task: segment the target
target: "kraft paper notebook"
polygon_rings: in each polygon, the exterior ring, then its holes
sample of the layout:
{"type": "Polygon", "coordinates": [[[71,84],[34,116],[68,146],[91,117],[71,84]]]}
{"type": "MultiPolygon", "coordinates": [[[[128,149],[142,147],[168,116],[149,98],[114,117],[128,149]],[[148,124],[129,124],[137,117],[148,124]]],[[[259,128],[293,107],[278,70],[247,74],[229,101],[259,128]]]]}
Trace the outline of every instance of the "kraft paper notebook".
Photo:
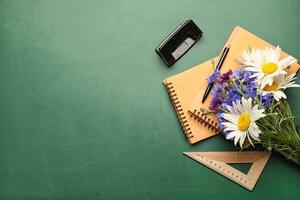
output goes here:
{"type": "MultiPolygon", "coordinates": [[[[218,121],[216,115],[203,115],[200,108],[206,108],[207,110],[212,97],[210,94],[203,105],[201,100],[207,85],[207,77],[213,73],[213,69],[211,59],[190,69],[166,79],[163,82],[167,90],[174,108],[183,130],[190,144],[193,144],[200,141],[215,135],[219,132],[218,125],[218,121]]],[[[234,59],[239,56],[243,50],[249,47],[256,48],[263,48],[266,46],[273,46],[247,31],[237,26],[229,37],[225,45],[231,44],[231,48],[222,67],[222,72],[226,71],[229,69],[235,70],[240,66],[234,59]]],[[[296,72],[300,66],[296,64],[289,70],[296,72]]],[[[283,54],[284,58],[288,54],[283,54]]],[[[213,59],[217,62],[217,58],[213,59]]]]}
{"type": "Polygon", "coordinates": [[[216,134],[218,130],[217,126],[210,125],[215,122],[210,121],[200,124],[187,112],[193,102],[195,98],[200,91],[200,87],[203,81],[205,76],[209,74],[207,70],[202,70],[205,68],[210,68],[210,60],[203,63],[186,71],[166,79],[163,82],[168,92],[174,108],[176,112],[184,132],[190,144],[192,144],[216,134]]]}

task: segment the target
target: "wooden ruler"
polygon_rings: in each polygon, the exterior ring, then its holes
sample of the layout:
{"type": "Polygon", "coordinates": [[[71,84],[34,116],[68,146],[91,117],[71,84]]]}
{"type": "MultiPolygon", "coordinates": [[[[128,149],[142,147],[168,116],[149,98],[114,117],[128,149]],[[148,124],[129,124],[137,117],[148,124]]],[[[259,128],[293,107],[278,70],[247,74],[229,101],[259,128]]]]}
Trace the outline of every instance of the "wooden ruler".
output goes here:
{"type": "Polygon", "coordinates": [[[184,154],[206,166],[224,176],[251,191],[252,191],[269,158],[272,152],[266,151],[246,151],[244,152],[183,152],[184,154]],[[226,163],[253,163],[247,174],[245,174],[233,167],[226,163]]]}

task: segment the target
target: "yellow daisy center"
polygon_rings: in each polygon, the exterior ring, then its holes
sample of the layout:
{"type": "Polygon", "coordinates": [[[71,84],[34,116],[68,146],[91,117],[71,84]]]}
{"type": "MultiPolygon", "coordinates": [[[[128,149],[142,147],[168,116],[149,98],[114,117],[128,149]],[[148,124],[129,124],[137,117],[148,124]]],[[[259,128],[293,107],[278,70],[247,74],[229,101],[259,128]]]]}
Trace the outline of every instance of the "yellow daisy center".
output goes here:
{"type": "Polygon", "coordinates": [[[247,113],[243,113],[245,114],[241,114],[239,117],[238,122],[238,127],[240,131],[244,131],[248,130],[249,127],[251,122],[250,117],[251,116],[247,113]]]}
{"type": "Polygon", "coordinates": [[[263,65],[262,70],[265,74],[271,74],[276,71],[278,67],[276,63],[270,62],[271,63],[267,63],[263,65]]]}
{"type": "Polygon", "coordinates": [[[273,91],[275,91],[278,87],[278,83],[277,83],[273,81],[272,85],[266,85],[263,89],[263,90],[268,92],[273,91]]]}

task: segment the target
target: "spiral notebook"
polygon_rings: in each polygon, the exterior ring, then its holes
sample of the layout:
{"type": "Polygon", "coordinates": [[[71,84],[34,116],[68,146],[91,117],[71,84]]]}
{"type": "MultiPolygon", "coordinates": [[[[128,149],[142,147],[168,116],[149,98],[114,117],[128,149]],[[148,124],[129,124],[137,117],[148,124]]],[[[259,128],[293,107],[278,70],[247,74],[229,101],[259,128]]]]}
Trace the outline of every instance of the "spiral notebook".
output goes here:
{"type": "MultiPolygon", "coordinates": [[[[212,97],[209,95],[205,102],[202,105],[201,100],[207,85],[207,77],[211,75],[214,70],[211,63],[211,59],[190,69],[166,79],[163,82],[167,90],[176,113],[186,137],[191,145],[200,141],[215,135],[219,133],[217,115],[204,115],[201,109],[202,108],[208,109],[212,97]]],[[[239,56],[244,49],[249,47],[258,48],[263,48],[266,46],[273,46],[247,31],[238,26],[236,26],[224,46],[231,44],[231,48],[223,65],[221,71],[224,72],[229,69],[236,70],[240,65],[233,59],[239,56]]],[[[290,70],[294,72],[298,71],[299,65],[295,64],[290,70]]],[[[217,62],[217,57],[213,59],[217,62]]],[[[283,57],[288,55],[284,53],[283,57]]]]}
{"type": "MultiPolygon", "coordinates": [[[[205,118],[204,117],[200,124],[188,111],[195,98],[200,91],[200,85],[203,85],[206,81],[204,77],[206,77],[214,71],[211,65],[210,60],[205,62],[177,75],[170,77],[163,81],[164,84],[167,90],[176,113],[186,137],[191,145],[199,141],[214,135],[218,133],[218,127],[215,119],[205,118]]],[[[208,101],[206,101],[206,106],[208,106],[208,101]]]]}
{"type": "MultiPolygon", "coordinates": [[[[234,28],[232,33],[228,39],[225,45],[226,47],[229,43],[231,46],[230,50],[222,66],[221,70],[222,74],[230,69],[234,71],[242,65],[236,60],[242,55],[243,51],[249,47],[254,48],[261,48],[270,47],[275,48],[274,46],[244,29],[238,26],[234,28]]],[[[205,81],[198,85],[199,88],[198,93],[195,98],[189,109],[191,113],[192,112],[196,119],[200,121],[205,118],[213,118],[216,122],[216,115],[212,114],[208,115],[204,115],[201,108],[208,108],[206,104],[210,103],[211,98],[212,98],[210,93],[209,98],[205,101],[205,105],[201,103],[202,98],[207,86],[207,82],[205,81]]],[[[299,64],[296,63],[290,66],[289,73],[296,73],[299,68],[299,64]]],[[[283,52],[282,51],[281,58],[284,58],[288,56],[288,54],[283,52]]],[[[205,77],[203,74],[202,78],[203,80],[210,76],[206,74],[205,77]]]]}

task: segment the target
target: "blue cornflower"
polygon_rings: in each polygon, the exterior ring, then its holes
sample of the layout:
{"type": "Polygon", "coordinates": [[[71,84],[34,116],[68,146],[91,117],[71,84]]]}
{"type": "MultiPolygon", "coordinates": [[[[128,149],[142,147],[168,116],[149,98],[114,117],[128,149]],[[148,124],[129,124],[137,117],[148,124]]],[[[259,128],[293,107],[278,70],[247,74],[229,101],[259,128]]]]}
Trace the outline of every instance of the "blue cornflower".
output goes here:
{"type": "Polygon", "coordinates": [[[232,102],[235,102],[240,101],[242,96],[241,95],[237,89],[238,88],[236,88],[232,86],[233,87],[228,87],[228,97],[229,95],[228,105],[232,106],[232,102]]]}
{"type": "Polygon", "coordinates": [[[269,108],[274,98],[272,94],[270,93],[266,94],[261,96],[261,103],[264,108],[267,109],[269,108]]]}
{"type": "Polygon", "coordinates": [[[243,77],[247,83],[247,81],[250,81],[255,79],[250,77],[254,74],[254,72],[248,71],[244,71],[243,77]]]}
{"type": "Polygon", "coordinates": [[[241,92],[248,98],[256,98],[257,94],[257,89],[256,78],[250,77],[255,73],[248,71],[246,71],[244,67],[241,67],[234,73],[233,78],[235,79],[235,83],[236,87],[240,88],[241,92]]]}
{"type": "Polygon", "coordinates": [[[254,78],[250,78],[254,73],[255,72],[247,71],[246,71],[244,67],[240,67],[240,68],[236,70],[233,76],[234,77],[239,79],[240,80],[244,80],[246,82],[250,81],[254,81],[256,79],[254,78]]]}
{"type": "MultiPolygon", "coordinates": [[[[224,122],[226,121],[223,116],[224,112],[222,111],[225,110],[227,110],[227,105],[224,103],[223,102],[220,106],[223,110],[219,110],[217,113],[217,116],[219,124],[219,128],[222,129],[223,129],[226,127],[221,123],[224,122]]],[[[229,132],[224,130],[222,132],[223,135],[224,133],[225,137],[229,132]]]]}
{"type": "Polygon", "coordinates": [[[216,70],[212,75],[207,78],[208,84],[212,83],[216,81],[220,75],[220,70],[216,70]]]}
{"type": "Polygon", "coordinates": [[[223,83],[227,81],[228,79],[229,81],[229,79],[232,74],[232,70],[228,70],[227,72],[222,74],[220,77],[220,82],[223,83]]]}
{"type": "Polygon", "coordinates": [[[219,126],[221,129],[225,128],[223,124],[222,126],[222,122],[224,122],[224,119],[222,115],[223,115],[223,110],[222,112],[221,110],[217,112],[217,116],[219,124],[219,126]]]}
{"type": "Polygon", "coordinates": [[[225,85],[221,83],[218,83],[213,86],[215,87],[213,87],[211,92],[213,97],[219,96],[220,94],[224,89],[225,85]]]}
{"type": "Polygon", "coordinates": [[[245,70],[243,67],[239,67],[241,68],[238,68],[235,72],[233,76],[236,77],[241,77],[243,74],[245,70]]]}
{"type": "Polygon", "coordinates": [[[252,98],[252,99],[256,98],[257,94],[257,86],[255,81],[253,80],[249,80],[251,81],[246,82],[246,89],[245,94],[247,98],[252,98]]]}

